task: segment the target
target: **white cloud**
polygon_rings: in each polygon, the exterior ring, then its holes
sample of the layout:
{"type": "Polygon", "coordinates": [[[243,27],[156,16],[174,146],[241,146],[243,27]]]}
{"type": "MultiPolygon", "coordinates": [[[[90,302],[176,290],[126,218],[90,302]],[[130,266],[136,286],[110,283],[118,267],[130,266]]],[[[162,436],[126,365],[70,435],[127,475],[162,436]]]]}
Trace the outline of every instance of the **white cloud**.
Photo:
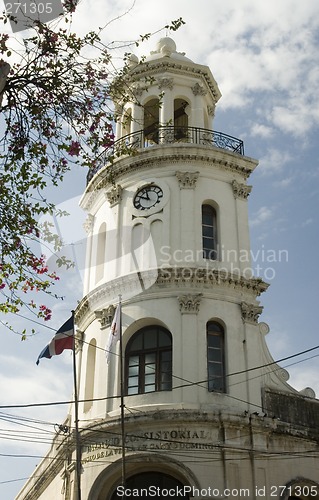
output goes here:
{"type": "Polygon", "coordinates": [[[272,174],[280,172],[287,163],[292,160],[292,158],[289,152],[281,149],[269,148],[267,155],[260,159],[259,165],[260,173],[265,174],[272,174]]]}
{"type": "MultiPolygon", "coordinates": [[[[301,358],[296,358],[279,363],[283,367],[289,372],[289,377],[288,384],[297,390],[300,391],[307,387],[311,387],[316,392],[317,398],[319,394],[318,365],[318,357],[315,353],[313,357],[310,352],[309,357],[310,359],[301,360],[301,358]]],[[[291,333],[286,330],[281,321],[278,323],[274,317],[271,323],[272,323],[272,327],[270,333],[266,338],[267,344],[274,360],[287,356],[287,345],[291,346],[292,337],[291,333]]]]}
{"type": "Polygon", "coordinates": [[[293,176],[289,176],[289,177],[284,178],[280,180],[276,180],[274,183],[274,186],[278,188],[285,188],[291,185],[294,180],[294,178],[293,176]]]}
{"type": "Polygon", "coordinates": [[[307,387],[311,388],[315,391],[317,398],[319,395],[318,366],[318,357],[307,361],[303,361],[297,365],[289,367],[288,370],[290,374],[290,378],[289,383],[298,390],[302,390],[307,387]]]}
{"type": "Polygon", "coordinates": [[[1,397],[5,404],[26,404],[32,402],[55,401],[58,393],[62,399],[70,399],[70,395],[66,389],[65,379],[61,375],[61,371],[64,372],[65,368],[61,370],[61,365],[60,363],[59,376],[57,376],[57,366],[49,366],[44,363],[47,362],[52,364],[52,361],[43,360],[39,366],[35,366],[35,359],[32,365],[23,360],[13,356],[0,356],[0,362],[2,367],[8,369],[2,371],[0,377],[1,397]]]}
{"type": "MultiPolygon", "coordinates": [[[[133,9],[119,20],[110,25],[106,32],[107,39],[135,39],[139,34],[153,31],[179,17],[183,17],[187,24],[176,33],[171,34],[177,43],[177,49],[185,52],[192,60],[209,65],[220,87],[223,97],[219,104],[219,109],[241,108],[254,105],[264,98],[264,117],[269,120],[262,127],[254,126],[253,134],[266,137],[274,126],[285,132],[300,136],[306,134],[314,123],[319,124],[319,108],[313,88],[319,85],[318,54],[316,42],[317,24],[319,5],[317,1],[312,0],[303,5],[296,0],[287,0],[283,3],[272,0],[265,4],[248,0],[242,0],[239,7],[237,1],[231,0],[223,4],[214,0],[198,0],[195,14],[193,5],[177,0],[173,4],[167,0],[163,0],[156,16],[153,15],[153,5],[145,0],[137,0],[133,9]]],[[[165,30],[149,42],[134,50],[143,55],[153,48],[157,37],[165,36],[165,30]]],[[[132,2],[124,2],[124,7],[111,10],[114,17],[130,7],[132,2]]],[[[80,5],[83,13],[93,6],[89,3],[80,5]]],[[[101,12],[110,15],[105,5],[101,12]]],[[[99,24],[103,24],[99,15],[99,24]]]]}
{"type": "Polygon", "coordinates": [[[310,225],[313,224],[314,221],[313,218],[309,218],[307,219],[302,223],[302,227],[305,227],[310,225]]]}
{"type": "Polygon", "coordinates": [[[269,208],[270,207],[262,206],[255,215],[250,221],[250,225],[253,226],[257,226],[270,219],[273,215],[273,209],[269,208]]]}
{"type": "Polygon", "coordinates": [[[263,124],[261,124],[255,123],[251,128],[250,135],[254,137],[258,136],[264,138],[269,138],[273,136],[274,134],[274,130],[270,127],[263,124]]]}

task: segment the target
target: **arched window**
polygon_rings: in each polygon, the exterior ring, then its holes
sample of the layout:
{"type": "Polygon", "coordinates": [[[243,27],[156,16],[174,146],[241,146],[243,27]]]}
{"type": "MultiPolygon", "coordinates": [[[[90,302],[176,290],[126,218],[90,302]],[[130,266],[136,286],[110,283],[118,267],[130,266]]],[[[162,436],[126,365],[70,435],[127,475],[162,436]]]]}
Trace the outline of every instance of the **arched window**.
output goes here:
{"type": "Polygon", "coordinates": [[[84,398],[85,399],[84,404],[84,412],[86,412],[92,407],[94,395],[95,368],[96,360],[96,340],[92,339],[88,346],[87,356],[86,371],[85,389],[84,398]]]}
{"type": "Polygon", "coordinates": [[[202,235],[203,255],[204,259],[217,260],[217,224],[216,211],[211,205],[207,204],[202,204],[202,235]]]}
{"type": "Polygon", "coordinates": [[[224,329],[220,324],[214,321],[209,321],[207,324],[207,357],[208,379],[208,391],[226,392],[225,371],[224,329]]]}
{"type": "Polygon", "coordinates": [[[172,390],[172,341],[170,332],[162,327],[156,325],[154,326],[147,326],[136,332],[129,342],[126,348],[125,358],[126,376],[126,395],[140,394],[157,391],[172,390]]]}
{"type": "MultiPolygon", "coordinates": [[[[152,498],[161,499],[167,498],[167,491],[176,492],[177,495],[171,494],[169,498],[178,498],[187,500],[189,497],[188,493],[184,491],[184,485],[172,476],[159,472],[143,472],[130,477],[126,482],[126,489],[138,493],[138,497],[148,499],[152,498]],[[144,494],[148,488],[151,494],[148,497],[144,494]]],[[[111,500],[116,500],[120,498],[123,498],[122,491],[117,488],[112,495],[111,500]]]]}
{"type": "Polygon", "coordinates": [[[188,116],[186,112],[186,107],[187,109],[188,103],[183,99],[174,99],[174,134],[175,140],[180,141],[184,141],[188,136],[188,116]]]}
{"type": "Polygon", "coordinates": [[[130,108],[126,110],[123,116],[122,123],[122,127],[123,131],[122,136],[127,135],[131,133],[132,119],[132,109],[130,108]]]}
{"type": "Polygon", "coordinates": [[[144,105],[144,138],[146,142],[158,143],[158,138],[159,116],[159,110],[160,106],[158,98],[153,98],[144,105]]]}
{"type": "Polygon", "coordinates": [[[104,276],[105,257],[106,247],[106,224],[102,223],[99,230],[97,240],[96,264],[95,273],[95,283],[98,283],[104,276]]]}

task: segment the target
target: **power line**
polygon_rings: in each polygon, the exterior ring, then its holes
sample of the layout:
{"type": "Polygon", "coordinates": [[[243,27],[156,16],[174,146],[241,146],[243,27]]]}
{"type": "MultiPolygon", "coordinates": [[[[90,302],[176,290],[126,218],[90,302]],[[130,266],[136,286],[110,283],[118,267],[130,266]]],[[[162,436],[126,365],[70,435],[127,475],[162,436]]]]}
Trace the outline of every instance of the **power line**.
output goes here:
{"type": "MultiPolygon", "coordinates": [[[[229,377],[245,373],[277,364],[285,360],[291,359],[304,354],[315,350],[319,348],[319,345],[308,349],[266,364],[240,371],[228,374],[225,377],[229,377]]],[[[67,401],[43,403],[37,403],[21,405],[0,406],[0,408],[22,408],[44,406],[52,406],[59,405],[72,404],[75,402],[71,400],[72,401],[67,401]]],[[[196,385],[205,389],[208,387],[201,384],[207,384],[208,380],[207,379],[197,382],[193,382],[178,376],[172,374],[172,378],[187,382],[184,384],[172,387],[172,390],[196,385]]],[[[79,402],[93,402],[113,399],[117,399],[121,396],[108,396],[108,397],[79,400],[79,402]]],[[[245,404],[251,404],[251,402],[238,398],[227,393],[224,393],[225,396],[245,404]]],[[[229,387],[242,383],[246,383],[256,378],[264,376],[264,373],[255,377],[235,383],[229,385],[229,387]]],[[[287,365],[290,366],[306,361],[318,356],[315,356],[287,365]]],[[[270,411],[261,405],[253,404],[253,406],[259,408],[264,411],[270,411]]],[[[94,347],[107,353],[107,350],[97,346],[94,347]]],[[[272,372],[283,369],[280,366],[272,372]]],[[[56,330],[50,327],[49,328],[54,331],[56,330]]],[[[83,343],[85,343],[89,345],[88,341],[83,343]]],[[[112,354],[116,355],[113,351],[112,354]]]]}
{"type": "MultiPolygon", "coordinates": [[[[230,373],[225,376],[230,377],[237,375],[246,373],[271,366],[272,366],[286,360],[291,359],[315,350],[319,349],[319,345],[308,349],[266,364],[250,368],[241,371],[230,373]]],[[[75,402],[72,400],[68,400],[66,401],[47,402],[35,403],[24,404],[4,405],[0,405],[0,409],[21,408],[39,407],[46,406],[73,404],[75,402]]],[[[182,378],[176,375],[172,375],[173,378],[187,382],[188,383],[177,386],[173,386],[172,390],[197,385],[206,389],[202,384],[207,384],[208,379],[203,380],[195,382],[190,381],[182,378]]],[[[121,396],[116,395],[114,396],[109,396],[101,398],[97,398],[78,400],[82,403],[85,402],[89,402],[102,401],[112,399],[117,399],[121,396]]],[[[302,362],[307,360],[307,359],[299,361],[302,362]]],[[[106,349],[99,348],[104,351],[106,349]]],[[[277,368],[281,370],[281,367],[277,368]]],[[[247,381],[243,381],[244,384],[247,381]]]]}

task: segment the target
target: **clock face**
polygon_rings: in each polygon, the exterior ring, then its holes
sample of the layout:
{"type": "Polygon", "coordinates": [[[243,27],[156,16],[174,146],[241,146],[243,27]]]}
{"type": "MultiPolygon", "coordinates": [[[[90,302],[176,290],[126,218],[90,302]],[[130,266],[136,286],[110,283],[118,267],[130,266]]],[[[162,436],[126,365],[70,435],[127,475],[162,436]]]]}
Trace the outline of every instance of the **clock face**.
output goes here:
{"type": "Polygon", "coordinates": [[[134,198],[134,208],[142,210],[147,210],[151,208],[160,203],[163,196],[163,192],[161,188],[155,185],[147,185],[138,190],[134,198]]]}

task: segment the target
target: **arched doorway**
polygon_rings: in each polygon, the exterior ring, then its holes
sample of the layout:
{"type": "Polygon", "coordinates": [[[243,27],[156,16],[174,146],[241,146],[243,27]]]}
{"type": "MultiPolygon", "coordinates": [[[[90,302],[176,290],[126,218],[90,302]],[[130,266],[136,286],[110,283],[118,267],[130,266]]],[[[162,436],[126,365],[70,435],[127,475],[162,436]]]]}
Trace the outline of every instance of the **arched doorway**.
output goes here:
{"type": "Polygon", "coordinates": [[[308,499],[319,500],[319,483],[309,479],[299,477],[289,482],[286,486],[280,497],[281,500],[306,500],[308,499]]]}
{"type": "MultiPolygon", "coordinates": [[[[136,474],[128,478],[126,482],[126,490],[128,491],[127,495],[131,497],[142,498],[145,500],[158,499],[156,500],[167,498],[173,499],[175,498],[189,500],[189,494],[184,491],[184,485],[172,476],[156,471],[149,471],[136,474]]],[[[117,486],[111,496],[111,500],[117,500],[125,498],[124,489],[122,486],[117,486]]]]}

